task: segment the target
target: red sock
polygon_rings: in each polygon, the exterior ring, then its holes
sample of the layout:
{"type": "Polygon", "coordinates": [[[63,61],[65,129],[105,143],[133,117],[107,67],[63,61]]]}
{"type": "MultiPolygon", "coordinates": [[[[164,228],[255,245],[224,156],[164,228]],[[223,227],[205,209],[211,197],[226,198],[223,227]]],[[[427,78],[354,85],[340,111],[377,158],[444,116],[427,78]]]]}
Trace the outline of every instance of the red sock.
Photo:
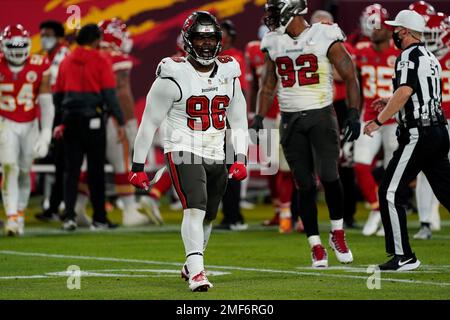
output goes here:
{"type": "Polygon", "coordinates": [[[272,199],[277,199],[278,197],[277,179],[278,181],[279,171],[278,173],[274,175],[270,175],[268,178],[268,182],[271,198],[272,199]]]}
{"type": "Polygon", "coordinates": [[[356,175],[357,182],[366,200],[371,204],[373,209],[378,209],[378,202],[377,191],[378,187],[376,183],[372,174],[372,166],[368,165],[356,163],[354,167],[356,175]]]}
{"type": "Polygon", "coordinates": [[[277,191],[278,189],[280,207],[291,203],[293,188],[293,183],[292,174],[291,172],[287,172],[279,171],[278,175],[277,176],[277,191]]]}

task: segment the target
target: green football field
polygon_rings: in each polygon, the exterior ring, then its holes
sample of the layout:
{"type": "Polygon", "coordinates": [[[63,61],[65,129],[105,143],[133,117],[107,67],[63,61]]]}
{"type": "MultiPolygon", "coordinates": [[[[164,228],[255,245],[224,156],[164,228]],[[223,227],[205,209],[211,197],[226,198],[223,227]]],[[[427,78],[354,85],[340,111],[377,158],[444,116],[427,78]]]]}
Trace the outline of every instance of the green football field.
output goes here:
{"type": "MultiPolygon", "coordinates": [[[[120,228],[114,231],[94,232],[82,229],[70,234],[59,231],[59,223],[41,224],[33,218],[38,209],[36,204],[28,213],[26,235],[20,238],[0,237],[0,299],[168,299],[172,300],[193,299],[286,299],[290,300],[311,299],[450,299],[450,215],[442,209],[443,226],[441,231],[434,233],[432,240],[424,241],[412,240],[412,245],[423,266],[417,271],[400,273],[372,273],[367,273],[368,266],[386,261],[383,238],[362,236],[359,230],[348,230],[347,237],[355,259],[352,265],[340,265],[328,245],[329,269],[315,270],[310,268],[310,251],[304,235],[296,233],[281,236],[275,228],[263,228],[259,223],[273,214],[269,205],[258,205],[255,210],[245,210],[244,213],[250,225],[249,230],[240,232],[214,231],[206,253],[206,266],[214,288],[206,293],[191,293],[179,274],[184,258],[183,248],[179,231],[181,214],[163,207],[163,214],[167,224],[161,227],[153,226],[134,228],[120,228]],[[70,277],[69,266],[76,266],[82,271],[79,280],[70,277]]],[[[323,242],[327,242],[328,222],[325,206],[320,202],[320,223],[323,242]]],[[[417,214],[408,217],[411,237],[418,227],[417,214]]],[[[357,215],[358,222],[361,226],[368,212],[361,206],[357,215]]],[[[112,221],[120,222],[119,211],[111,212],[112,221]]]]}

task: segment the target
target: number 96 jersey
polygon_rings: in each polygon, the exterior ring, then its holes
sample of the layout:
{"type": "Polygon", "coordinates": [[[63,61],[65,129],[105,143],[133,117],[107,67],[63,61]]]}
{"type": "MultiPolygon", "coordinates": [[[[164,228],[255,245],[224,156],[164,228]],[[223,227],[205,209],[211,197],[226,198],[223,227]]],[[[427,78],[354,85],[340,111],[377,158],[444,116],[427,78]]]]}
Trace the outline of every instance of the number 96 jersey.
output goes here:
{"type": "Polygon", "coordinates": [[[290,36],[286,33],[282,34],[275,32],[270,32],[266,34],[261,43],[261,50],[267,52],[276,66],[276,72],[278,80],[278,96],[281,112],[293,112],[323,108],[332,104],[333,100],[333,70],[327,55],[329,49],[332,44],[337,41],[345,41],[345,36],[337,24],[316,23],[306,29],[295,39],[290,36]]]}
{"type": "Polygon", "coordinates": [[[19,72],[15,73],[11,70],[5,58],[0,58],[0,116],[16,122],[30,122],[37,118],[39,114],[37,107],[36,99],[38,94],[43,76],[50,74],[50,65],[48,59],[39,55],[32,55],[25,63],[23,67],[19,72]]]}
{"type": "Polygon", "coordinates": [[[173,105],[169,111],[163,125],[164,131],[164,152],[187,151],[207,159],[221,160],[225,159],[224,148],[224,142],[226,126],[226,117],[227,111],[235,94],[234,89],[235,79],[241,75],[240,67],[234,58],[227,56],[217,57],[212,73],[205,74],[199,73],[185,57],[167,58],[163,59],[158,67],[157,76],[164,79],[169,79],[175,82],[179,88],[181,97],[173,105]]]}

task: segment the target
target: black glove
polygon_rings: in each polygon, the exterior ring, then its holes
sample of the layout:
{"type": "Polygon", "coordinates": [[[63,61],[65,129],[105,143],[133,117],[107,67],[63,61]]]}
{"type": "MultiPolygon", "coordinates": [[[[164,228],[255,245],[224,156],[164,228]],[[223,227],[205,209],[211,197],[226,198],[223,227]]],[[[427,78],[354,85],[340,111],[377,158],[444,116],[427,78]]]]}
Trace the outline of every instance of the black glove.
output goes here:
{"type": "Polygon", "coordinates": [[[254,116],[253,122],[251,126],[251,129],[255,130],[257,133],[260,130],[264,129],[263,122],[263,117],[260,115],[258,114],[254,116]]]}
{"type": "Polygon", "coordinates": [[[345,121],[344,124],[344,141],[347,142],[351,142],[355,140],[360,136],[361,130],[361,125],[359,117],[359,113],[357,109],[353,108],[349,108],[347,112],[347,116],[345,121]]]}

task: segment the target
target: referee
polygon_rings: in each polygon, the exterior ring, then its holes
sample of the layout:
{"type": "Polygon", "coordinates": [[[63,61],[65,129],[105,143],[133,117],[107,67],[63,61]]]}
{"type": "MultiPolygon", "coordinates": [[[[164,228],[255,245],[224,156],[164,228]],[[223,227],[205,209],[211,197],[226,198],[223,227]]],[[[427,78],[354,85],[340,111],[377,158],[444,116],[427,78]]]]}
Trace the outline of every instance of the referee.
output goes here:
{"type": "Polygon", "coordinates": [[[393,39],[396,46],[403,51],[395,63],[394,90],[393,95],[377,118],[367,123],[363,132],[369,136],[396,113],[399,126],[397,132],[399,147],[395,152],[387,168],[379,189],[380,210],[385,231],[386,250],[392,257],[389,261],[379,266],[381,270],[391,270],[395,271],[414,270],[420,266],[420,262],[412,251],[408,240],[406,210],[408,185],[422,170],[428,179],[438,199],[446,208],[450,210],[450,165],[448,157],[449,145],[449,136],[446,126],[446,121],[441,108],[442,91],[441,86],[441,67],[435,56],[427,49],[421,41],[423,32],[425,28],[425,22],[422,16],[412,10],[402,10],[393,21],[387,21],[385,23],[394,27],[393,39]]]}

